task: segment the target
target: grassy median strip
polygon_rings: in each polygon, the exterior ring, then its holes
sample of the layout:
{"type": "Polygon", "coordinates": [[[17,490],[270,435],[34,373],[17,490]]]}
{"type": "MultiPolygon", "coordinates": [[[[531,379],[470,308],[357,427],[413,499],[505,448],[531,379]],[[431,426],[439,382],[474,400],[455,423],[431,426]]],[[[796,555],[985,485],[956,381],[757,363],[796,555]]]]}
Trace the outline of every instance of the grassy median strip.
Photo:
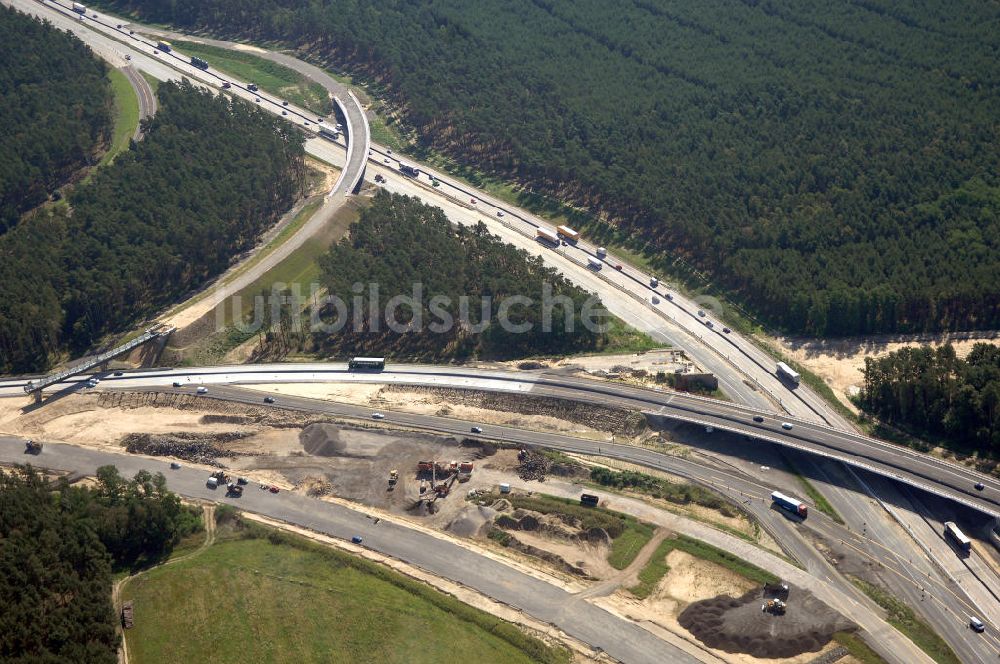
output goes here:
{"type": "Polygon", "coordinates": [[[290,68],[247,51],[241,51],[186,41],[175,41],[171,44],[184,55],[200,57],[212,67],[247,82],[254,82],[264,91],[323,116],[330,115],[333,111],[332,104],[325,87],[290,68]]]}
{"type": "Polygon", "coordinates": [[[111,68],[108,73],[114,97],[114,128],[110,146],[99,162],[99,166],[103,166],[113,161],[116,156],[128,148],[139,121],[139,104],[137,95],[126,75],[119,70],[111,68]]]}
{"type": "Polygon", "coordinates": [[[960,664],[961,661],[942,638],[927,624],[918,617],[912,609],[878,586],[856,577],[849,576],[852,582],[887,612],[887,621],[939,664],[960,664]]]}
{"type": "Polygon", "coordinates": [[[665,558],[674,550],[683,551],[694,557],[719,565],[736,573],[743,577],[759,584],[776,583],[780,580],[777,576],[741,559],[734,555],[700,540],[683,535],[677,535],[662,541],[648,562],[638,574],[639,584],[628,589],[630,593],[641,599],[649,596],[661,580],[669,571],[665,558]]]}
{"type": "Polygon", "coordinates": [[[869,647],[855,632],[842,632],[834,633],[833,638],[839,645],[843,646],[854,659],[864,664],[885,664],[885,660],[876,652],[869,647]]]}
{"type": "Polygon", "coordinates": [[[398,661],[435,662],[453,657],[456,644],[461,644],[462,656],[472,661],[539,662],[561,664],[570,660],[568,651],[546,645],[511,624],[376,563],[287,533],[246,523],[239,539],[219,541],[194,556],[152,570],[128,584],[122,596],[135,602],[136,625],[126,633],[131,661],[137,664],[172,661],[197,661],[207,652],[232,653],[247,661],[398,661]]]}

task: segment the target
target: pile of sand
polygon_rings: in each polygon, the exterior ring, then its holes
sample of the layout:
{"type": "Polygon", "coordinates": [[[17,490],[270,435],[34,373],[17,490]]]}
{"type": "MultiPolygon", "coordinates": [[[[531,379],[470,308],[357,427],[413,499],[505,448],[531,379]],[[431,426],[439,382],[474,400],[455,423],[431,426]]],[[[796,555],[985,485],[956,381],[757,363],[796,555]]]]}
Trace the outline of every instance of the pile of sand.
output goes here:
{"type": "Polygon", "coordinates": [[[837,631],[857,629],[854,625],[807,591],[793,589],[785,615],[772,615],[761,610],[762,596],[760,589],[751,591],[737,599],[724,595],[690,604],[678,617],[678,622],[708,647],[731,653],[744,653],[759,658],[786,658],[821,650],[837,631]]]}

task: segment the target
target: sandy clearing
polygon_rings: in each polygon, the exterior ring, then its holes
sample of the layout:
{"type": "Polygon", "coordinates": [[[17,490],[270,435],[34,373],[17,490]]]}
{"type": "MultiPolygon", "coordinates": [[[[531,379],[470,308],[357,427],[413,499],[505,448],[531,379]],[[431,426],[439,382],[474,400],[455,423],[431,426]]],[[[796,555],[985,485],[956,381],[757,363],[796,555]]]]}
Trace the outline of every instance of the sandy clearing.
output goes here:
{"type": "Polygon", "coordinates": [[[670,570],[661,581],[651,597],[653,605],[665,599],[674,603],[678,602],[689,603],[725,594],[738,598],[758,585],[734,572],[719,565],[695,557],[683,551],[675,550],[667,554],[666,561],[670,570]]]}
{"type": "Polygon", "coordinates": [[[524,543],[559,556],[571,564],[581,568],[591,576],[602,580],[612,578],[622,573],[607,562],[609,550],[608,546],[581,542],[565,542],[558,539],[533,532],[521,531],[510,531],[512,536],[524,543]]]}
{"type": "Polygon", "coordinates": [[[481,422],[487,424],[515,427],[530,430],[563,433],[610,441],[610,435],[587,426],[554,417],[488,410],[449,402],[446,397],[424,392],[393,391],[385,390],[383,385],[342,383],[301,383],[297,384],[260,384],[242,386],[247,388],[267,392],[382,408],[389,408],[413,414],[434,415],[481,422]]]}
{"type": "Polygon", "coordinates": [[[827,382],[841,401],[856,411],[847,397],[860,387],[863,381],[862,372],[866,357],[879,358],[905,347],[928,345],[938,347],[950,341],[959,357],[965,357],[975,343],[982,342],[1000,344],[1000,332],[983,332],[972,335],[964,335],[957,339],[952,336],[938,336],[918,335],[907,337],[875,337],[868,339],[855,338],[828,340],[785,338],[777,340],[783,351],[827,382]]]}

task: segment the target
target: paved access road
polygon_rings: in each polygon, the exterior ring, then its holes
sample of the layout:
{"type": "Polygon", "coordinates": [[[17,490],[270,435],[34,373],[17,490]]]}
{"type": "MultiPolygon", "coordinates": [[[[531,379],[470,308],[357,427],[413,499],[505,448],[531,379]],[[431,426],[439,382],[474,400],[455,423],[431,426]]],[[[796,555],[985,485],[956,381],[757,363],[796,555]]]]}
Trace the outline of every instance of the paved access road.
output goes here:
{"type": "Polygon", "coordinates": [[[140,123],[137,127],[133,135],[133,140],[138,141],[142,139],[142,133],[141,122],[151,117],[155,114],[157,107],[157,101],[151,87],[148,82],[136,68],[130,64],[121,70],[127,77],[137,96],[139,107],[139,117],[140,123]]]}
{"type": "Polygon", "coordinates": [[[556,626],[575,638],[603,650],[616,659],[630,663],[695,662],[699,660],[661,640],[630,621],[620,618],[577,597],[560,588],[442,538],[384,520],[376,524],[362,513],[342,506],[286,492],[272,494],[249,486],[241,498],[226,498],[222,489],[207,489],[205,471],[191,468],[170,469],[167,462],[47,442],[40,456],[25,456],[23,440],[15,438],[0,438],[0,461],[7,463],[30,463],[48,468],[92,474],[100,465],[114,464],[124,475],[131,475],[141,469],[163,473],[168,479],[169,488],[182,496],[228,503],[246,510],[343,539],[360,534],[366,547],[397,558],[437,575],[453,580],[556,626]]]}

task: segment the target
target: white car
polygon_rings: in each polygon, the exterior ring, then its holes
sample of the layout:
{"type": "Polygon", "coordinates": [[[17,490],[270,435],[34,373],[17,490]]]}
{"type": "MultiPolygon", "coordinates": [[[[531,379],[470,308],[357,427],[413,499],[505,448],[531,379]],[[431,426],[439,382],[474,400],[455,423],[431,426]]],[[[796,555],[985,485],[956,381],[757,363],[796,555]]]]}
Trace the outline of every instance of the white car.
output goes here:
{"type": "Polygon", "coordinates": [[[713,433],[714,431],[714,427],[710,426],[705,426],[705,432],[708,433],[713,433]]]}
{"type": "Polygon", "coordinates": [[[783,429],[787,430],[791,430],[793,429],[793,425],[791,423],[785,422],[781,425],[783,429]]]}
{"type": "Polygon", "coordinates": [[[88,387],[93,388],[97,386],[99,382],[99,379],[95,378],[91,378],[86,383],[88,387]]]}
{"type": "Polygon", "coordinates": [[[504,216],[504,212],[501,210],[497,210],[496,214],[497,214],[498,217],[502,217],[504,216]]]}
{"type": "Polygon", "coordinates": [[[699,317],[705,317],[706,315],[704,311],[699,309],[697,313],[699,317]]]}
{"type": "Polygon", "coordinates": [[[374,419],[380,420],[385,418],[385,414],[378,412],[373,412],[371,416],[373,420],[374,419]]]}
{"type": "Polygon", "coordinates": [[[206,394],[208,391],[207,387],[202,386],[198,386],[196,392],[197,390],[197,394],[206,394]]]}

